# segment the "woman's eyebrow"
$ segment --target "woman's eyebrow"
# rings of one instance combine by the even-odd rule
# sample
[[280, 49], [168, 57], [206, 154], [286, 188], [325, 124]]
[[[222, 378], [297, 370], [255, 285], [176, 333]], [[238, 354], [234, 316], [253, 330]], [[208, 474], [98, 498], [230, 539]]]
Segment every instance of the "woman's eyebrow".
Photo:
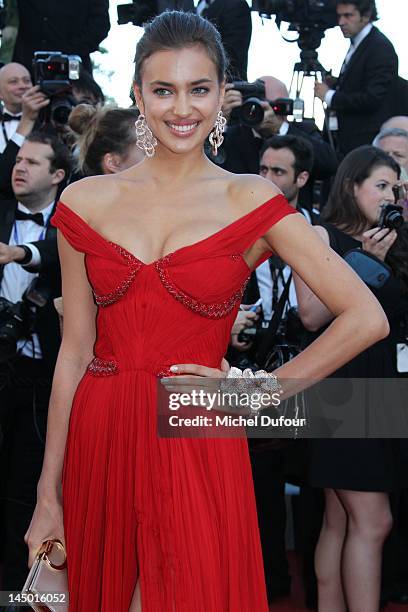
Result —
[[[193, 81], [190, 82], [189, 85], [195, 86], [206, 83], [212, 83], [213, 81], [212, 79], [208, 78], [204, 78]], [[165, 87], [174, 87], [174, 83], [159, 80], [155, 80], [150, 83], [150, 85], [159, 85]]]

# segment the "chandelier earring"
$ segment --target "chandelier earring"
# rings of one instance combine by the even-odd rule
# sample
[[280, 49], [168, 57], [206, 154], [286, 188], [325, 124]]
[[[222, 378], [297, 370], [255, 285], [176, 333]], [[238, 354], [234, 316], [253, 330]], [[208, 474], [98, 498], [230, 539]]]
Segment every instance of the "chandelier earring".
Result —
[[218, 149], [222, 144], [224, 140], [223, 131], [224, 133], [226, 123], [226, 119], [221, 110], [220, 110], [217, 115], [216, 121], [215, 122], [214, 127], [209, 136], [209, 141], [212, 146], [212, 153], [215, 158], [217, 155]]
[[141, 113], [135, 123], [136, 135], [137, 139], [135, 144], [144, 152], [147, 157], [153, 157], [155, 153], [155, 148], [158, 143], [147, 123], [144, 115]]

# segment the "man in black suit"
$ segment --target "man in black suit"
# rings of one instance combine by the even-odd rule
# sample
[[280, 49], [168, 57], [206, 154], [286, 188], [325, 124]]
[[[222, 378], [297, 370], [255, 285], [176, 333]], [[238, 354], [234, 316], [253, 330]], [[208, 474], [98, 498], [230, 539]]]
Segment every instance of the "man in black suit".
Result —
[[342, 157], [358, 146], [371, 143], [385, 120], [392, 116], [394, 109], [394, 99], [398, 82], [398, 58], [391, 42], [372, 24], [378, 18], [375, 0], [353, 0], [349, 2], [337, 2], [337, 13], [339, 25], [345, 38], [349, 38], [351, 43], [338, 79], [328, 77], [324, 83], [315, 83], [315, 95], [327, 104], [329, 118], [328, 123], [337, 145], [338, 151]]
[[17, 0], [19, 23], [17, 38], [14, 50], [13, 61], [21, 63], [31, 70], [34, 51], [59, 51], [69, 54], [76, 54], [80, 56], [84, 67], [88, 72], [92, 74], [92, 66], [89, 54], [96, 51], [109, 32], [110, 27], [109, 14], [109, 0], [64, 0], [51, 2], [47, 0]]
[[[3, 563], [2, 590], [20, 590], [27, 575], [27, 550], [23, 539], [30, 522], [36, 500], [36, 488], [42, 465], [48, 405], [52, 378], [60, 341], [59, 322], [52, 300], [61, 294], [61, 282], [55, 230], [49, 223], [54, 210], [57, 194], [65, 177], [69, 175], [71, 163], [69, 152], [55, 137], [40, 133], [32, 133], [19, 150], [12, 177], [15, 199], [0, 199], [0, 295], [3, 307], [0, 320], [0, 416], [0, 557]], [[5, 311], [6, 299], [12, 304], [22, 301], [24, 294], [29, 298], [22, 321], [33, 321], [23, 330], [17, 319]], [[13, 335], [10, 323], [15, 330]]]
[[[286, 513], [285, 496], [285, 480], [288, 456], [284, 449], [271, 446], [270, 440], [250, 440], [250, 452], [264, 565], [268, 599], [270, 603], [277, 597], [289, 595], [291, 582], [285, 544]], [[308, 181], [313, 164], [313, 148], [306, 139], [289, 135], [272, 137], [264, 142], [260, 158], [260, 175], [276, 184], [281, 190], [292, 207], [302, 212], [310, 222], [314, 223], [318, 219], [302, 207], [300, 196], [300, 190]], [[291, 278], [291, 269], [276, 257], [272, 257], [254, 270], [243, 298], [245, 304], [254, 304], [261, 296], [262, 300], [262, 327], [268, 325], [279, 306], [279, 302], [287, 284], [288, 294], [284, 307], [284, 314], [292, 307], [296, 307], [297, 303], [295, 288]], [[243, 354], [250, 348], [248, 344], [237, 341], [239, 332], [253, 326], [255, 313], [243, 309], [238, 315], [231, 336], [231, 345], [238, 353], [230, 352], [230, 359]], [[249, 351], [249, 356], [254, 358], [254, 352]]]
[[[336, 172], [338, 163], [336, 155], [328, 143], [324, 141], [322, 135], [313, 120], [289, 123], [286, 117], [276, 115], [268, 102], [264, 100], [265, 115], [261, 124], [253, 128], [239, 123], [228, 126], [221, 152], [224, 159], [219, 162], [222, 167], [234, 173], [246, 173], [259, 174], [259, 162], [260, 152], [266, 139], [276, 135], [287, 135], [305, 137], [312, 146], [314, 157], [313, 167], [310, 178], [306, 186], [302, 189], [301, 196], [303, 206], [311, 209], [313, 201], [313, 181], [329, 179]], [[265, 76], [260, 78], [265, 84], [265, 94], [267, 99], [272, 101], [281, 98], [288, 98], [288, 91], [284, 83], [272, 76]], [[232, 85], [227, 85], [227, 90], [223, 107], [224, 114], [229, 117], [232, 110], [242, 105], [242, 96], [240, 92], [233, 89]]]
[[239, 80], [247, 80], [247, 74], [248, 52], [250, 44], [252, 31], [251, 11], [246, 0], [200, 0], [197, 9], [197, 13], [213, 23], [220, 33], [223, 45], [226, 51], [229, 61], [229, 75], [232, 79]]

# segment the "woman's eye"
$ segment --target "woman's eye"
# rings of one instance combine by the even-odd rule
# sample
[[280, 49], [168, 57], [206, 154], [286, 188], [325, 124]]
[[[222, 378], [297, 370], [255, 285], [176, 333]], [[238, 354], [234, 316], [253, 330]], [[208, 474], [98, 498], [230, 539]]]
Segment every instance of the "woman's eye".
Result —
[[194, 94], [203, 95], [207, 93], [208, 93], [209, 89], [205, 87], [197, 87], [193, 89], [193, 92]]
[[158, 95], [159, 97], [163, 97], [168, 95], [171, 93], [168, 89], [162, 88], [158, 88], [154, 90], [154, 94]]

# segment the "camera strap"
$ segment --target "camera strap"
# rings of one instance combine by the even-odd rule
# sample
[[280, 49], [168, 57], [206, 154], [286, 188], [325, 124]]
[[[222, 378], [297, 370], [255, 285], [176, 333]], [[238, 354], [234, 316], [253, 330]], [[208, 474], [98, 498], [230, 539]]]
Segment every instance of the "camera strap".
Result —
[[284, 313], [284, 309], [289, 297], [289, 291], [292, 278], [292, 271], [284, 285], [283, 290], [274, 310], [273, 315], [269, 323], [268, 327], [260, 344], [256, 357], [257, 362], [261, 365], [264, 363], [273, 343]]

